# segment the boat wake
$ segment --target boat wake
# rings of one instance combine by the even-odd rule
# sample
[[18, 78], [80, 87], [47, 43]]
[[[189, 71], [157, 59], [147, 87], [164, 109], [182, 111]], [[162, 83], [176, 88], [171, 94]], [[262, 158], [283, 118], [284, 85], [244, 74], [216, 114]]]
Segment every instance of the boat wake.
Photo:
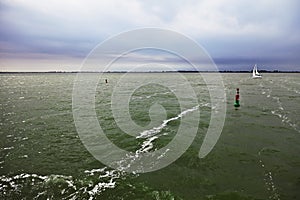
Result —
[[[133, 154], [129, 154], [123, 159], [117, 163], [117, 169], [113, 169], [106, 167], [98, 169], [92, 169], [84, 171], [85, 176], [80, 179], [75, 178], [71, 176], [59, 175], [43, 175], [22, 173], [22, 174], [11, 176], [6, 175], [0, 176], [0, 198], [5, 199], [12, 196], [16, 196], [16, 194], [21, 194], [24, 190], [28, 190], [29, 194], [26, 195], [32, 196], [32, 199], [48, 198], [71, 199], [77, 199], [79, 198], [92, 200], [98, 197], [103, 192], [109, 189], [112, 189], [116, 187], [118, 181], [124, 179], [129, 176], [138, 176], [137, 173], [128, 174], [125, 170], [129, 168], [131, 164], [141, 157], [142, 154], [149, 152], [154, 149], [154, 141], [160, 137], [169, 133], [161, 133], [162, 129], [167, 126], [169, 122], [180, 119], [189, 113], [199, 109], [199, 105], [183, 111], [175, 117], [163, 121], [162, 124], [149, 130], [143, 131], [135, 138], [140, 139], [145, 139], [141, 144], [140, 148]], [[168, 148], [162, 154], [157, 157], [158, 160], [164, 157], [169, 150]]]
[[[280, 118], [281, 122], [286, 125], [287, 125], [292, 128], [299, 133], [300, 133], [300, 130], [298, 126], [289, 116], [289, 111], [287, 111], [284, 107], [282, 102], [280, 98], [272, 95], [272, 90], [269, 88], [264, 87], [261, 83], [260, 86], [262, 90], [262, 94], [266, 96], [269, 100], [270, 99], [277, 104], [277, 109], [271, 110], [271, 114]], [[272, 80], [270, 83], [273, 84]]]
[[147, 130], [146, 130], [140, 133], [140, 135], [135, 138], [146, 138], [160, 132], [169, 122], [179, 119], [186, 115], [190, 112], [192, 112], [198, 109], [199, 107], [199, 105], [196, 106], [190, 109], [184, 110], [186, 111], [183, 111], [175, 117], [165, 120], [163, 122], [160, 126], [152, 128], [153, 129]]
[[[156, 150], [158, 149], [153, 149], [154, 147], [154, 142], [162, 136], [165, 136], [169, 134], [167, 132], [161, 133], [163, 129], [167, 126], [169, 122], [177, 120], [183, 117], [189, 113], [195, 111], [199, 109], [199, 105], [198, 105], [183, 111], [176, 116], [169, 119], [164, 120], [161, 125], [151, 128], [153, 129], [146, 130], [140, 133], [136, 138], [137, 139], [146, 139], [141, 143], [141, 147], [132, 154], [128, 153], [121, 161], [118, 161], [117, 165], [117, 169], [120, 171], [125, 171], [131, 167], [134, 164], [141, 160], [143, 155], [146, 153], [153, 151], [151, 150]], [[166, 149], [162, 154], [157, 156], [156, 161], [157, 162], [165, 156], [170, 149]], [[155, 166], [156, 164], [157, 163], [153, 163], [150, 165]], [[132, 173], [136, 173], [138, 172], [134, 172]]]
[[275, 185], [273, 176], [271, 171], [267, 170], [265, 163], [262, 161], [261, 154], [265, 149], [265, 147], [258, 152], [259, 160], [260, 167], [264, 170], [264, 178], [265, 184], [267, 188], [267, 189], [270, 193], [269, 199], [276, 200], [280, 200], [280, 195], [276, 186]]

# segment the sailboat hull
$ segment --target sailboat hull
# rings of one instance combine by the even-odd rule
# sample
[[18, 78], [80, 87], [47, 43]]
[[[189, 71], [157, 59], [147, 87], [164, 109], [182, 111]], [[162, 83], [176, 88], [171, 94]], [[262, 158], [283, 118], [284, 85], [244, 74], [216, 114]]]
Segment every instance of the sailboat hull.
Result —
[[254, 76], [251, 78], [256, 79], [261, 79], [263, 77], [261, 76]]

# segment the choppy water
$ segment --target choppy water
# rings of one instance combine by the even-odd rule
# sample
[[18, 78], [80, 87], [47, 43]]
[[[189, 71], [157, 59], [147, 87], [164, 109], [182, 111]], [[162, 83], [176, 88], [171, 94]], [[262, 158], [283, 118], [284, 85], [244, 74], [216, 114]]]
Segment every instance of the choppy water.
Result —
[[[199, 100], [197, 105], [192, 105], [182, 111], [176, 97], [173, 93], [176, 89], [176, 84], [188, 84], [178, 82], [174, 78], [174, 88], [167, 88], [156, 85], [144, 86], [135, 91], [131, 97], [129, 113], [137, 125], [147, 127], [136, 137], [125, 135], [117, 126], [112, 115], [110, 97], [118, 79], [123, 74], [105, 74], [110, 83], [106, 84], [100, 79], [95, 97], [97, 118], [108, 138], [121, 148], [133, 152], [137, 155], [164, 147], [170, 142], [176, 133], [180, 120], [198, 110], [201, 116], [197, 135], [189, 149], [175, 162], [163, 169], [145, 174], [129, 173], [107, 167], [93, 157], [82, 144], [75, 127], [72, 111], [72, 90], [76, 74], [0, 74], [0, 89], [0, 199], [7, 199], [204, 199], [300, 199], [300, 112], [300, 74], [265, 74], [262, 80], [253, 80], [246, 74], [222, 74], [227, 96], [227, 109], [225, 125], [222, 134], [213, 150], [207, 157], [200, 159], [198, 153], [210, 121], [211, 106], [208, 91], [204, 82], [198, 74], [184, 74], [193, 88]], [[166, 119], [156, 126], [148, 128], [150, 120], [148, 113], [151, 106], [156, 101], [166, 109]], [[150, 78], [154, 80], [168, 78], [173, 74], [131, 74], [133, 80]], [[233, 104], [236, 86], [240, 88], [241, 107], [238, 111], [234, 109]], [[97, 74], [86, 74], [93, 77]], [[121, 169], [125, 166], [120, 164]]]

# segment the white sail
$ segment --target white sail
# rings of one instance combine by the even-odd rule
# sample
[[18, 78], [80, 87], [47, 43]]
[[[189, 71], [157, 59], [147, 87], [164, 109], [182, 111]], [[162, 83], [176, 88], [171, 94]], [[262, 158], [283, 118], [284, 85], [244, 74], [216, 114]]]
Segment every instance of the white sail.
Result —
[[255, 73], [256, 75], [260, 75], [257, 70], [257, 65], [255, 65]]
[[261, 78], [262, 76], [258, 73], [257, 69], [257, 65], [255, 63], [255, 65], [252, 72], [252, 78]]

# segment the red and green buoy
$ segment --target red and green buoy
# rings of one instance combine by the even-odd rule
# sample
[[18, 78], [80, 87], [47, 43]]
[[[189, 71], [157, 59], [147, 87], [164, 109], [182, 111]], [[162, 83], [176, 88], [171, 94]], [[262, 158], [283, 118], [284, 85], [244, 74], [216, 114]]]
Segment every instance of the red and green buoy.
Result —
[[235, 107], [237, 108], [240, 107], [239, 96], [239, 88], [237, 88], [236, 91], [235, 99], [234, 106]]

